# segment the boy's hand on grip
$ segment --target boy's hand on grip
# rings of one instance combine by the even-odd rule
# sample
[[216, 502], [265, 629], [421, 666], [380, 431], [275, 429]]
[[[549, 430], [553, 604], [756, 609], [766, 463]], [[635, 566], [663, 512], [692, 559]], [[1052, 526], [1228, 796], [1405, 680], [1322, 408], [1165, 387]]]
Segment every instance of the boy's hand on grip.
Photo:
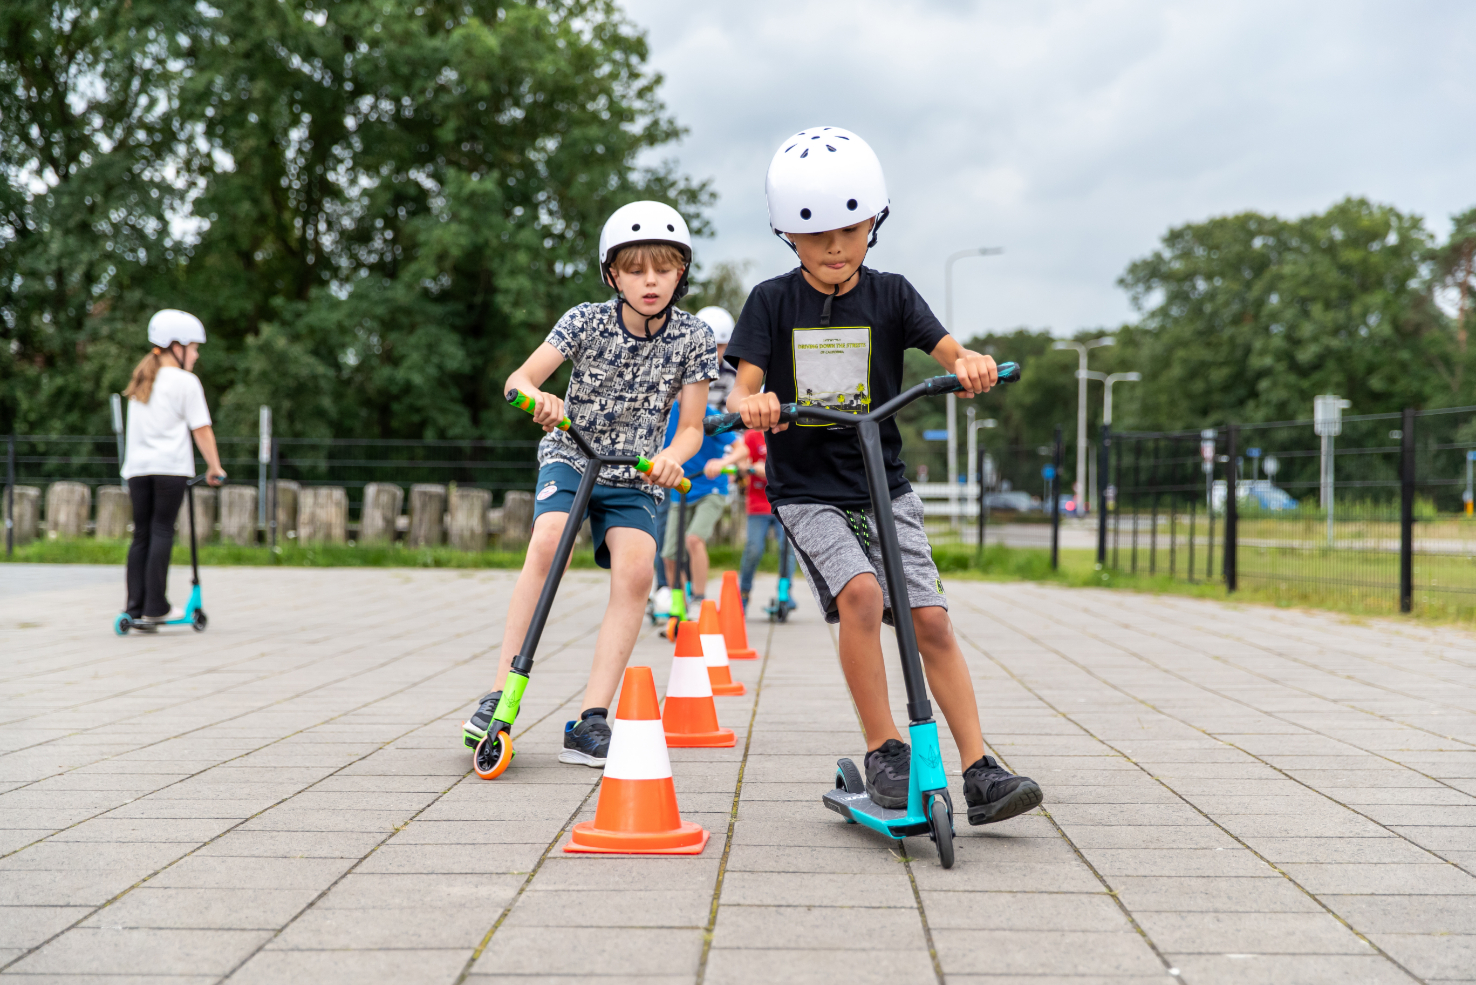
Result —
[[738, 409], [747, 428], [753, 430], [766, 430], [777, 433], [786, 429], [789, 425], [780, 422], [781, 412], [781, 405], [777, 396], [771, 392], [762, 392], [744, 398]]
[[652, 482], [665, 488], [676, 488], [684, 478], [684, 471], [682, 465], [663, 453], [655, 456], [651, 461], [651, 469], [648, 475]]
[[976, 394], [988, 391], [997, 382], [998, 370], [995, 360], [990, 356], [965, 350], [955, 364], [954, 372], [963, 388], [962, 397], [971, 398]]
[[547, 432], [554, 431], [565, 416], [564, 401], [556, 395], [540, 391], [530, 391], [526, 394], [535, 401], [535, 407], [532, 412], [533, 419]]

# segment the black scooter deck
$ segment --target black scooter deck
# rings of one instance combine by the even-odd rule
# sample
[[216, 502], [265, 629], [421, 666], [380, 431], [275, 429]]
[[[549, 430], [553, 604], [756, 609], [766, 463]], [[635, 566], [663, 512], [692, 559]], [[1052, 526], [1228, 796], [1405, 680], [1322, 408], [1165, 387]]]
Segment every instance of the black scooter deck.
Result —
[[861, 823], [855, 815], [864, 814], [873, 821], [886, 825], [889, 831], [898, 839], [910, 835], [925, 834], [929, 831], [926, 824], [901, 825], [908, 815], [905, 809], [888, 809], [875, 804], [865, 792], [853, 793], [838, 788], [823, 793], [822, 800], [825, 806], [850, 821]]

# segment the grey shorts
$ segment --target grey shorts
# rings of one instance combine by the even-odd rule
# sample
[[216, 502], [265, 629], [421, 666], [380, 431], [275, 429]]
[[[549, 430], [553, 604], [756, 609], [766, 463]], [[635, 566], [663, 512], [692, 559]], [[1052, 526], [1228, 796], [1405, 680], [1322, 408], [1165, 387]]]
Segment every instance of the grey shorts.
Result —
[[[839, 623], [836, 596], [856, 575], [873, 574], [882, 587], [885, 608], [884, 621], [891, 625], [891, 600], [884, 574], [883, 559], [873, 511], [844, 511], [837, 507], [812, 504], [791, 504], [774, 508], [805, 571], [806, 578], [828, 623]], [[911, 490], [891, 503], [911, 608], [939, 606], [947, 610], [947, 601], [923, 526], [923, 504]]]

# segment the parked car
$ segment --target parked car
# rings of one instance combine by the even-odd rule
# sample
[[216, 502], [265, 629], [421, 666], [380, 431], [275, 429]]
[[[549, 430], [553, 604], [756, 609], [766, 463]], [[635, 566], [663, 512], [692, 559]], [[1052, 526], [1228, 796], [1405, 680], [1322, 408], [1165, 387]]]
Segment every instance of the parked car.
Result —
[[1062, 516], [1083, 517], [1087, 515], [1088, 511], [1084, 502], [1079, 503], [1075, 495], [1061, 494], [1059, 498], [1059, 507]]
[[[1279, 511], [1297, 509], [1298, 501], [1284, 490], [1273, 485], [1270, 479], [1258, 479], [1237, 481], [1237, 502], [1244, 508], [1248, 501], [1253, 501], [1260, 509], [1268, 511]], [[1226, 495], [1226, 484], [1224, 480], [1216, 480], [1212, 485], [1211, 500], [1214, 511], [1221, 514], [1224, 510]]]
[[987, 508], [992, 511], [1006, 511], [1025, 512], [1040, 511], [1040, 505], [1039, 500], [1031, 496], [1028, 492], [1020, 490], [997, 492], [986, 494], [985, 501]]

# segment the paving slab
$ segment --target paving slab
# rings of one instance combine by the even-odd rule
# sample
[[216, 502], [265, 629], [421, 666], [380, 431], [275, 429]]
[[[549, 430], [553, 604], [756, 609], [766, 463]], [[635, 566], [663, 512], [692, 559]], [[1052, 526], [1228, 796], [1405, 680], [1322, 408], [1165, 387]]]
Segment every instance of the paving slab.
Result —
[[[837, 663], [836, 638], [805, 599], [788, 624], [746, 623], [760, 660], [732, 664], [748, 695], [715, 702], [739, 740], [732, 749], [670, 751], [682, 815], [710, 829], [709, 847], [695, 859], [582, 856], [563, 853], [570, 825], [595, 816], [601, 772], [557, 763], [564, 722], [576, 716], [609, 584], [602, 572], [570, 572], [552, 613], [518, 723], [518, 759], [499, 782], [471, 775], [459, 723], [490, 686], [514, 572], [215, 568], [210, 633], [117, 638], [73, 616], [112, 606], [119, 571], [51, 568], [36, 571], [40, 589], [0, 596], [0, 825], [0, 975], [22, 981], [529, 983], [945, 982], [1098, 985], [1453, 981], [1471, 977], [1476, 949], [1476, 636], [1446, 628], [1094, 590], [949, 581], [951, 615], [976, 686], [989, 751], [1045, 788], [1043, 808], [983, 829], [957, 818], [956, 867], [944, 871], [926, 837], [896, 842], [844, 822], [819, 805], [839, 758], [866, 751]], [[644, 626], [631, 663], [651, 665], [663, 690], [672, 648]], [[893, 716], [905, 724], [905, 695], [886, 641]], [[959, 806], [957, 747], [940, 719], [940, 739]], [[432, 616], [409, 625], [393, 616], [408, 606]]]

